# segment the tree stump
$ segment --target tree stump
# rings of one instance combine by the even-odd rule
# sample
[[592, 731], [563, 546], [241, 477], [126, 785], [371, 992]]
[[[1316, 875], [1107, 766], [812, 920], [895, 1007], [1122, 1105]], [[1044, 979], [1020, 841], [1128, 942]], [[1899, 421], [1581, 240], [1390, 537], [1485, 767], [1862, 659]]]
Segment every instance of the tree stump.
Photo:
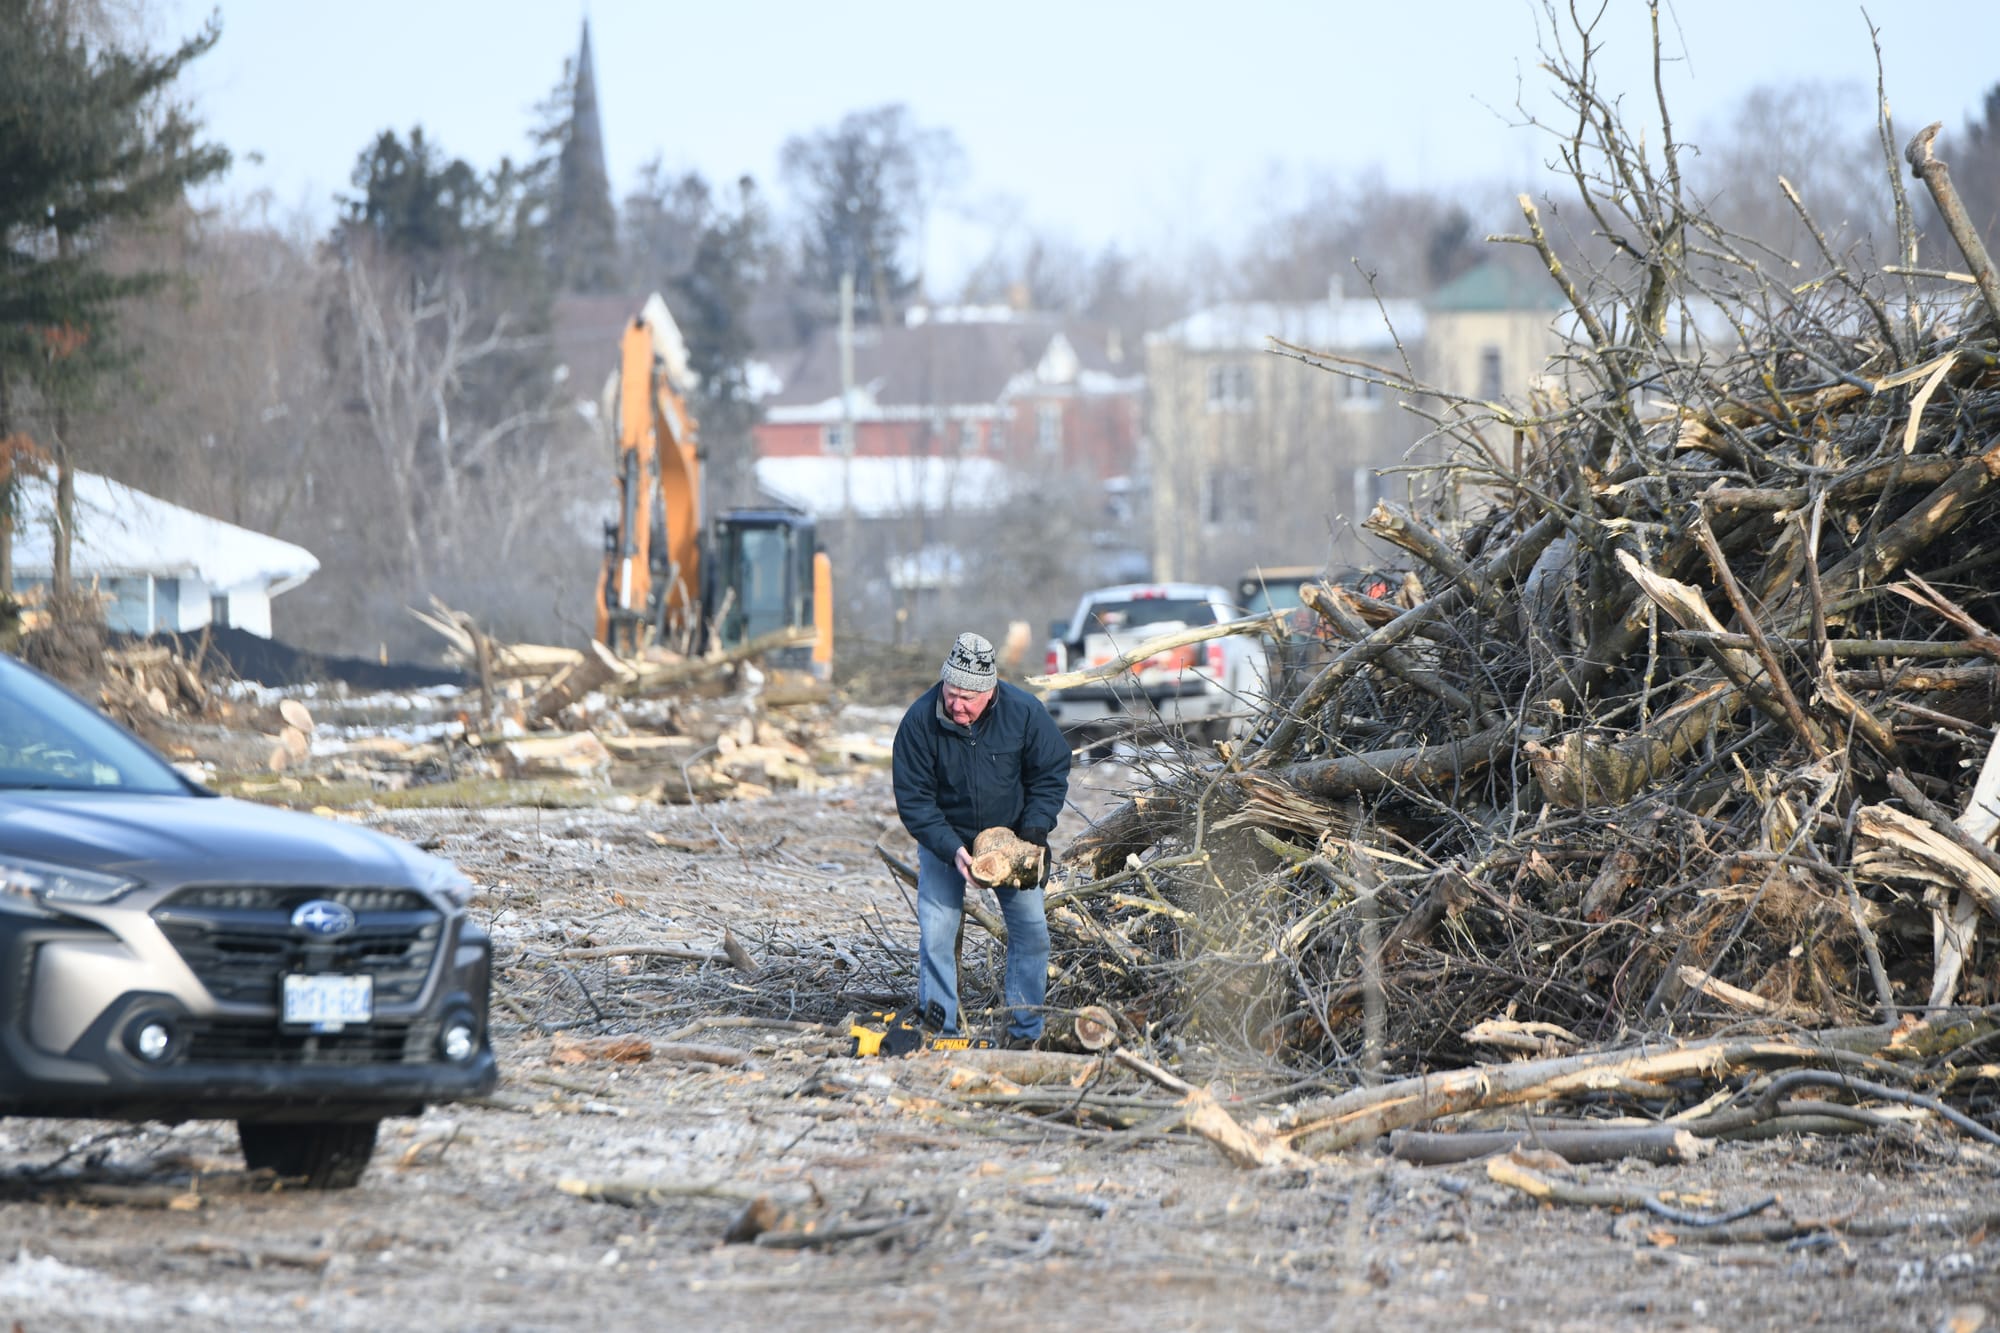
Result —
[[1040, 882], [1044, 849], [1039, 845], [1022, 840], [1006, 827], [994, 827], [982, 831], [975, 840], [972, 850], [971, 870], [975, 881], [990, 887], [1032, 887]]

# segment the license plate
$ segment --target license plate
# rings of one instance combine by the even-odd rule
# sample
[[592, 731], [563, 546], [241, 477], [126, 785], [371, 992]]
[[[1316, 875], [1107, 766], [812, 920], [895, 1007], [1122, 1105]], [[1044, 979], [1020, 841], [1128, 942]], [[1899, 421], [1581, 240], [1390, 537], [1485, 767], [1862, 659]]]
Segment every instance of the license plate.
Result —
[[367, 975], [314, 975], [293, 974], [282, 977], [282, 1021], [285, 1026], [306, 1028], [316, 1032], [337, 1032], [347, 1025], [366, 1023], [372, 1019], [372, 977]]

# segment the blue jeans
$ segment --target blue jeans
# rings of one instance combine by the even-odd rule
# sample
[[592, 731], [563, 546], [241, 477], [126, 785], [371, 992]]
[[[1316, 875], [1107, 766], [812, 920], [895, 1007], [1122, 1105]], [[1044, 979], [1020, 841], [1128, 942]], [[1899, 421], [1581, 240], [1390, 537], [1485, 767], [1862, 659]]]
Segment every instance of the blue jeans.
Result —
[[[935, 1004], [942, 1014], [941, 1031], [949, 1035], [959, 1034], [956, 946], [963, 918], [966, 883], [953, 864], [939, 859], [928, 848], [918, 847], [918, 917], [920, 944], [919, 1010], [928, 1015]], [[1041, 1036], [1050, 946], [1042, 888], [996, 888], [1009, 939], [1004, 974], [1005, 999], [1010, 1010], [1009, 1037], [1031, 1040]]]

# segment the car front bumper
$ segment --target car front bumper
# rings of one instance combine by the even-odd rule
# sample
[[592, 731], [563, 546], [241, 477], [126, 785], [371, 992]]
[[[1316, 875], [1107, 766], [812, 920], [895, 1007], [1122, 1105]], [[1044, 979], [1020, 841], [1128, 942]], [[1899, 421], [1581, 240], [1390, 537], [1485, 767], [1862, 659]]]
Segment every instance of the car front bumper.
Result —
[[[293, 1032], [279, 1026], [274, 972], [268, 996], [220, 1000], [203, 985], [175, 947], [139, 928], [127, 934], [67, 916], [0, 911], [0, 1115], [50, 1115], [131, 1120], [238, 1118], [340, 1120], [413, 1113], [427, 1103], [485, 1095], [497, 1084], [498, 1070], [486, 1036], [491, 947], [485, 933], [461, 914], [440, 920], [437, 945], [413, 994], [376, 1008], [372, 1021], [329, 1033]], [[444, 1055], [442, 1034], [453, 1024], [470, 1028], [471, 1051], [458, 1061]], [[136, 1035], [151, 1024], [171, 1035], [165, 1050], [149, 1060]]]
[[1140, 687], [1132, 684], [1076, 687], [1049, 696], [1044, 703], [1052, 717], [1065, 732], [1108, 726], [1172, 726], [1211, 719], [1228, 711], [1234, 701], [1213, 682], [1199, 678]]

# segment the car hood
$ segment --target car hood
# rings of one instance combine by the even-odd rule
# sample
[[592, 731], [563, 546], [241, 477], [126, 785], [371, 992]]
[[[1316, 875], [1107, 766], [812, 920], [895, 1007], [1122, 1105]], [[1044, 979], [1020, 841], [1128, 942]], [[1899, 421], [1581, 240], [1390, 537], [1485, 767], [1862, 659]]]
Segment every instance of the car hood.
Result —
[[159, 888], [189, 884], [260, 883], [323, 886], [415, 886], [423, 881], [425, 868], [443, 863], [412, 847], [371, 831], [320, 818], [226, 798], [87, 792], [0, 792], [0, 850], [81, 869], [128, 876]]

